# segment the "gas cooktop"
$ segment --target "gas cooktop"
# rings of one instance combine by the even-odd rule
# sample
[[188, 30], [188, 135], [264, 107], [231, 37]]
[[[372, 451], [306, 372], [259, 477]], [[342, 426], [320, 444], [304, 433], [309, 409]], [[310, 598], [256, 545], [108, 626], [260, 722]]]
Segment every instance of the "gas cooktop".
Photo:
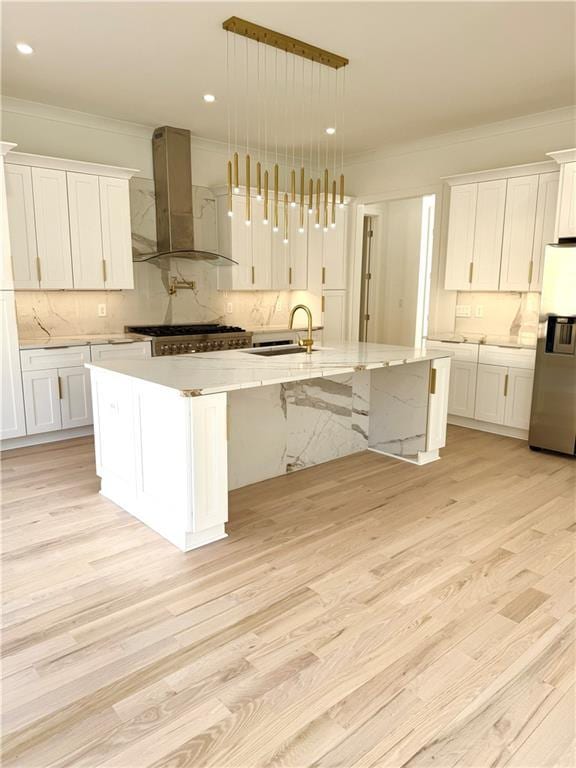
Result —
[[183, 354], [250, 347], [252, 340], [252, 334], [237, 326], [230, 326], [213, 323], [203, 323], [203, 324], [139, 326], [125, 326], [126, 332], [136, 333], [141, 335], [154, 337], [152, 343], [152, 355], [157, 356]]
[[184, 336], [223, 333], [246, 332], [240, 327], [206, 323], [207, 324], [175, 325], [133, 326], [127, 326], [125, 330], [128, 332], [157, 337], [174, 336]]

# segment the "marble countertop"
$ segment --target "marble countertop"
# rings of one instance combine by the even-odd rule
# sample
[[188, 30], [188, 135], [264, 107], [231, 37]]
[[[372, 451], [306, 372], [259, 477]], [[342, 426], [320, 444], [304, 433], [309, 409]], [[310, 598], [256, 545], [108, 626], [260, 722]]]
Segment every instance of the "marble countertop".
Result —
[[147, 381], [175, 390], [186, 395], [202, 395], [321, 377], [411, 363], [451, 356], [450, 352], [407, 347], [355, 342], [348, 342], [325, 347], [317, 347], [310, 356], [294, 349], [294, 353], [272, 357], [267, 357], [255, 354], [253, 350], [234, 350], [163, 357], [154, 357], [143, 360], [129, 360], [87, 364], [90, 368], [106, 370]]
[[[258, 326], [246, 327], [245, 331], [255, 334], [263, 334], [283, 332], [298, 332], [300, 333], [308, 331], [306, 326], [299, 326], [291, 329], [285, 325], [271, 325], [269, 326]], [[313, 325], [311, 330], [315, 331], [324, 329], [322, 325]]]
[[440, 341], [456, 343], [467, 343], [515, 348], [536, 349], [536, 336], [533, 340], [529, 337], [522, 339], [514, 336], [482, 334], [460, 334], [452, 332], [440, 333], [429, 333], [427, 337], [430, 341]]
[[19, 344], [19, 349], [47, 348], [56, 347], [73, 346], [90, 345], [110, 343], [115, 343], [119, 344], [150, 340], [153, 337], [143, 336], [138, 334], [122, 333], [112, 334], [94, 335], [84, 335], [65, 337], [55, 337], [28, 339], [20, 339]]

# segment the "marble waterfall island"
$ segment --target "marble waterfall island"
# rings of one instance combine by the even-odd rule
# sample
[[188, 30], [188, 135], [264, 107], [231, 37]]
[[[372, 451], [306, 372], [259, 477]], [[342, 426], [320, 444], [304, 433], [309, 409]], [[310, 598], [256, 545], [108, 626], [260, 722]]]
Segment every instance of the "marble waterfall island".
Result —
[[295, 348], [287, 354], [263, 356], [265, 349], [237, 350], [90, 364], [95, 428], [96, 468], [101, 480], [101, 493], [185, 551], [225, 537], [229, 490], [367, 449], [422, 465], [439, 458], [439, 449], [445, 445], [450, 359], [450, 352], [354, 342], [316, 349], [309, 355]]

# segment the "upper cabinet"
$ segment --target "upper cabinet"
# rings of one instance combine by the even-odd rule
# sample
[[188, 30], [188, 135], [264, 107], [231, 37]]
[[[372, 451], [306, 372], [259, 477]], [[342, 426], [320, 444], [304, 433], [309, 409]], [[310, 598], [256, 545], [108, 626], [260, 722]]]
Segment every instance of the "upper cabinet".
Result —
[[15, 289], [25, 290], [96, 289], [118, 289], [133, 288], [133, 273], [128, 181], [134, 170], [14, 153], [7, 156], [6, 173], [7, 203]]
[[555, 232], [555, 239], [576, 237], [576, 149], [569, 149], [548, 153], [560, 166], [559, 196]]
[[551, 163], [539, 163], [533, 165], [474, 174], [472, 183], [460, 183], [471, 176], [450, 180], [451, 189], [447, 247], [445, 286], [446, 290], [475, 291], [540, 291], [543, 252], [544, 246], [553, 240], [553, 227], [559, 176]]

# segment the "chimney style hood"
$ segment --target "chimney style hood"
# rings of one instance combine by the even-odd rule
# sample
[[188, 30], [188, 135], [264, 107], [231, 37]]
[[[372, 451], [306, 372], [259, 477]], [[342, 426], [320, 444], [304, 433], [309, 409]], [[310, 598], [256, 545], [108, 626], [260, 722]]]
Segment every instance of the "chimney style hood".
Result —
[[156, 204], [157, 252], [134, 255], [134, 261], [140, 262], [167, 257], [181, 258], [186, 260], [207, 262], [215, 266], [228, 266], [237, 265], [236, 261], [222, 255], [208, 251], [198, 250], [194, 247], [194, 228], [193, 224], [190, 131], [171, 127], [161, 127], [154, 131], [152, 142], [153, 146], [153, 163]]

